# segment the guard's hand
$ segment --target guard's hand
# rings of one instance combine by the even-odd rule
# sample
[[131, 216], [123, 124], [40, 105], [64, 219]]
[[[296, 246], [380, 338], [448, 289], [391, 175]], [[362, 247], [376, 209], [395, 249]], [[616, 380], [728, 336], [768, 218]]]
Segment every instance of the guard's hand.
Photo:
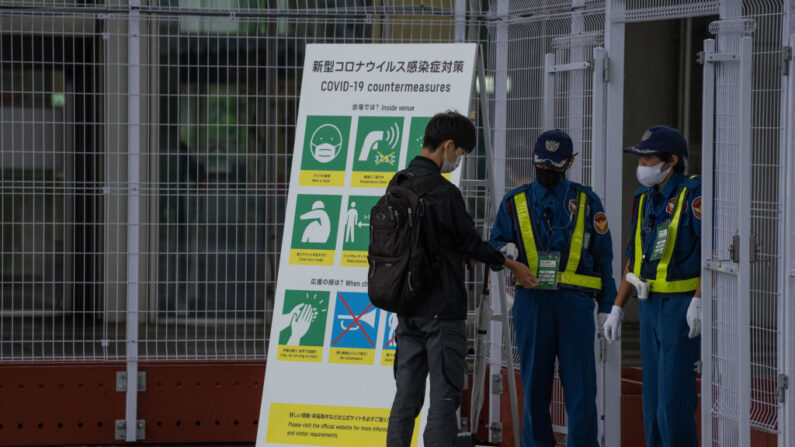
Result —
[[[498, 250], [508, 259], [513, 260], [518, 260], [519, 252], [517, 246], [513, 242], [509, 242]], [[508, 276], [508, 281], [511, 287], [514, 287], [516, 284], [516, 278], [509, 269]]]
[[604, 313], [599, 313], [598, 316], [605, 315], [605, 319], [600, 322], [606, 339], [608, 342], [612, 343], [620, 339], [622, 322], [623, 320], [624, 312], [622, 308], [614, 305], [609, 315]]
[[512, 242], [510, 242], [505, 245], [499, 250], [506, 258], [513, 260], [517, 260], [519, 254], [517, 246]]
[[531, 289], [535, 287], [539, 284], [539, 281], [526, 265], [520, 263], [507, 258], [505, 259], [505, 267], [511, 270], [517, 281], [525, 288]]
[[697, 337], [701, 334], [702, 316], [702, 302], [700, 297], [694, 296], [691, 300], [690, 304], [687, 310], [686, 319], [690, 330], [688, 336], [691, 340]]

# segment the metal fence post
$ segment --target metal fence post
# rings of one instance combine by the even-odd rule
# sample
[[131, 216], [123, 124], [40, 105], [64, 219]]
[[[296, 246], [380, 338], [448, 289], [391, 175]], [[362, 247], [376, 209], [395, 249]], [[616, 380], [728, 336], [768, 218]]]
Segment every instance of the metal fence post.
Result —
[[[128, 127], [127, 131], [128, 145], [127, 171], [128, 175], [128, 220], [127, 235], [126, 342], [127, 383], [126, 400], [126, 442], [133, 442], [137, 441], [137, 395], [138, 391], [137, 374], [138, 370], [139, 272], [140, 200], [140, 41], [140, 15], [138, 9], [132, 9], [129, 14], [128, 43], [128, 84], [127, 111]], [[139, 0], [132, 0], [129, 6], [136, 8], [140, 5]]]
[[[707, 56], [715, 52], [715, 40], [707, 39], [704, 43], [702, 118], [702, 171], [703, 175], [702, 190], [702, 234], [711, 235], [713, 230], [713, 218], [714, 146], [714, 64], [707, 62]], [[702, 314], [703, 326], [701, 342], [702, 379], [701, 384], [701, 421], [702, 439], [711, 440], [713, 435], [712, 430], [712, 355], [713, 295], [712, 286], [714, 274], [703, 265], [702, 270]], [[713, 237], [702, 238], [701, 256], [703, 261], [711, 261], [713, 257]]]
[[[751, 266], [750, 261], [752, 248], [749, 239], [751, 232], [751, 212], [746, 212], [739, 215], [739, 234], [741, 235], [739, 273], [740, 306], [739, 311], [739, 328], [741, 332], [739, 337], [740, 395], [740, 445], [750, 445], [751, 378], [750, 313]], [[752, 97], [752, 37], [743, 37], [740, 42], [740, 104], [739, 108], [740, 140], [740, 194], [740, 209], [750, 210], [752, 177], [751, 169], [752, 163], [752, 142], [751, 121], [753, 108]]]
[[[605, 134], [605, 166], [610, 168], [611, 172], [621, 173], [623, 169], [623, 153], [618, 149], [623, 147], [624, 85], [624, 65], [625, 23], [612, 20], [616, 13], [623, 14], [624, 2], [619, 0], [611, 0], [607, 2], [606, 15], [605, 40], [609, 76], [605, 86], [606, 93]], [[610, 220], [614, 256], [613, 261], [614, 276], [620, 285], [623, 269], [623, 250], [621, 236], [623, 223], [621, 219], [622, 213], [622, 175], [605, 175], [603, 200], [606, 213]], [[621, 339], [608, 347], [606, 355], [605, 372], [604, 402], [606, 414], [620, 414], [621, 404]], [[621, 445], [621, 417], [605, 418], [603, 446]]]
[[[508, 25], [504, 20], [500, 20], [496, 27], [494, 89], [494, 122], [493, 147], [496, 154], [505, 154], [505, 149], [507, 138], [507, 106], [508, 38]], [[493, 319], [490, 323], [490, 341], [492, 348], [490, 354], [490, 373], [489, 384], [494, 384], [494, 377], [501, 377], [502, 367], [502, 354], [504, 350], [502, 332], [511, 330], [510, 326], [504, 326], [500, 317], [502, 313], [502, 305], [500, 298], [504, 293], [504, 289], [500, 289], [500, 282], [494, 273], [492, 273], [491, 291], [490, 296]], [[489, 395], [489, 418], [490, 426], [501, 421], [500, 407], [501, 396], [491, 391]], [[497, 15], [502, 18], [509, 14], [509, 1], [497, 1]], [[501, 435], [496, 435], [496, 431], [490, 430], [488, 439], [492, 442], [500, 442]], [[487, 85], [481, 85], [481, 94], [485, 94], [487, 90]], [[495, 155], [495, 158], [505, 160], [504, 156]], [[502, 191], [495, 191], [495, 195], [501, 196]], [[495, 178], [495, 183], [499, 185], [499, 179]], [[512, 351], [506, 354], [513, 356]], [[504, 170], [495, 172], [504, 173]]]
[[[781, 178], [780, 203], [782, 203], [782, 223], [780, 227], [780, 252], [782, 256], [780, 275], [781, 289], [782, 293], [779, 302], [780, 339], [779, 362], [785, 375], [789, 377], [795, 377], [795, 370], [793, 370], [793, 349], [795, 349], [793, 334], [793, 313], [795, 306], [793, 299], [795, 288], [795, 230], [793, 226], [795, 219], [795, 207], [792, 202], [795, 195], [795, 180], [791, 174], [795, 157], [793, 151], [795, 144], [790, 126], [795, 116], [795, 100], [792, 96], [795, 92], [795, 75], [793, 75], [793, 60], [783, 62], [789, 65], [789, 70], [785, 70], [786, 75], [782, 82], [782, 154], [781, 163], [782, 169]], [[779, 421], [780, 431], [778, 445], [783, 447], [792, 444], [795, 433], [795, 413], [792, 408], [795, 401], [792, 391], [788, 391], [780, 406]], [[786, 37], [786, 39], [791, 49], [795, 45], [795, 34]], [[785, 12], [790, 13], [790, 6], [787, 0]]]

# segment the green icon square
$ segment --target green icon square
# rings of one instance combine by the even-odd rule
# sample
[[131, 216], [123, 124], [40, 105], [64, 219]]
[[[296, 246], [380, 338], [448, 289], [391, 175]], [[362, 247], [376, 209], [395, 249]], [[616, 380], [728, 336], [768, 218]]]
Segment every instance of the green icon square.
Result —
[[372, 208], [378, 201], [380, 197], [376, 196], [350, 196], [348, 202], [347, 210], [344, 211], [341, 224], [343, 229], [343, 251], [367, 251], [369, 244], [369, 227], [370, 213]]
[[363, 172], [397, 172], [400, 154], [402, 137], [403, 117], [359, 117], [354, 158], [353, 170]]
[[427, 125], [431, 119], [431, 117], [412, 117], [411, 119], [407, 151], [406, 166], [422, 151], [424, 136]]
[[339, 215], [341, 203], [341, 196], [317, 195], [298, 195], [296, 199], [296, 205], [291, 248], [301, 249], [334, 250], [336, 246], [337, 225], [339, 221]]
[[320, 347], [324, 344], [330, 293], [329, 291], [286, 290], [281, 315], [274, 315], [274, 324], [278, 324], [281, 329], [279, 333], [279, 345], [310, 346]]
[[351, 121], [351, 116], [307, 116], [306, 122], [301, 165], [301, 170], [336, 171], [345, 171], [347, 159], [347, 152]]

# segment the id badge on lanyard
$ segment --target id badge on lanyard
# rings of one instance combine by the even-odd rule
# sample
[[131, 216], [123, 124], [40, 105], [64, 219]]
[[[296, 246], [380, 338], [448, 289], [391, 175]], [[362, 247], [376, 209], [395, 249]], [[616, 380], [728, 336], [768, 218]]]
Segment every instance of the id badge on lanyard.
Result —
[[651, 261], [657, 261], [661, 259], [667, 245], [669, 237], [669, 226], [667, 220], [660, 225], [656, 227], [656, 234], [655, 241], [653, 246], [653, 250], [649, 259]]
[[554, 290], [558, 289], [558, 275], [561, 257], [560, 252], [547, 251], [538, 253], [538, 276], [539, 284], [534, 289], [547, 290]]

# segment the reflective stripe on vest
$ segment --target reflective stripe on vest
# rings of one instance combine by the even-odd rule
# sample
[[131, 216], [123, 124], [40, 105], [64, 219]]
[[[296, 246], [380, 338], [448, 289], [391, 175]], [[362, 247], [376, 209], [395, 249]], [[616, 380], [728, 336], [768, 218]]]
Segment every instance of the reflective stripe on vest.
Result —
[[[576, 225], [573, 233], [566, 267], [564, 271], [558, 273], [558, 280], [559, 284], [602, 291], [602, 281], [601, 277], [579, 274], [577, 272], [580, 262], [584, 238], [586, 194], [580, 191], [578, 194], [577, 217]], [[531, 217], [528, 209], [525, 191], [514, 195], [514, 200], [522, 242], [527, 259], [528, 265], [534, 275], [538, 276], [538, 255], [535, 242]]]
[[[679, 225], [688, 187], [683, 187], [679, 194], [675, 211], [668, 227], [669, 238], [656, 270], [655, 278], [646, 280], [650, 285], [650, 291], [658, 293], [679, 293], [696, 292], [701, 277], [672, 281], [667, 280], [669, 266], [673, 257]], [[638, 201], [635, 238], [635, 249], [633, 273], [642, 278], [641, 272], [643, 252], [641, 233], [643, 223], [642, 212], [647, 193], [643, 193]]]

